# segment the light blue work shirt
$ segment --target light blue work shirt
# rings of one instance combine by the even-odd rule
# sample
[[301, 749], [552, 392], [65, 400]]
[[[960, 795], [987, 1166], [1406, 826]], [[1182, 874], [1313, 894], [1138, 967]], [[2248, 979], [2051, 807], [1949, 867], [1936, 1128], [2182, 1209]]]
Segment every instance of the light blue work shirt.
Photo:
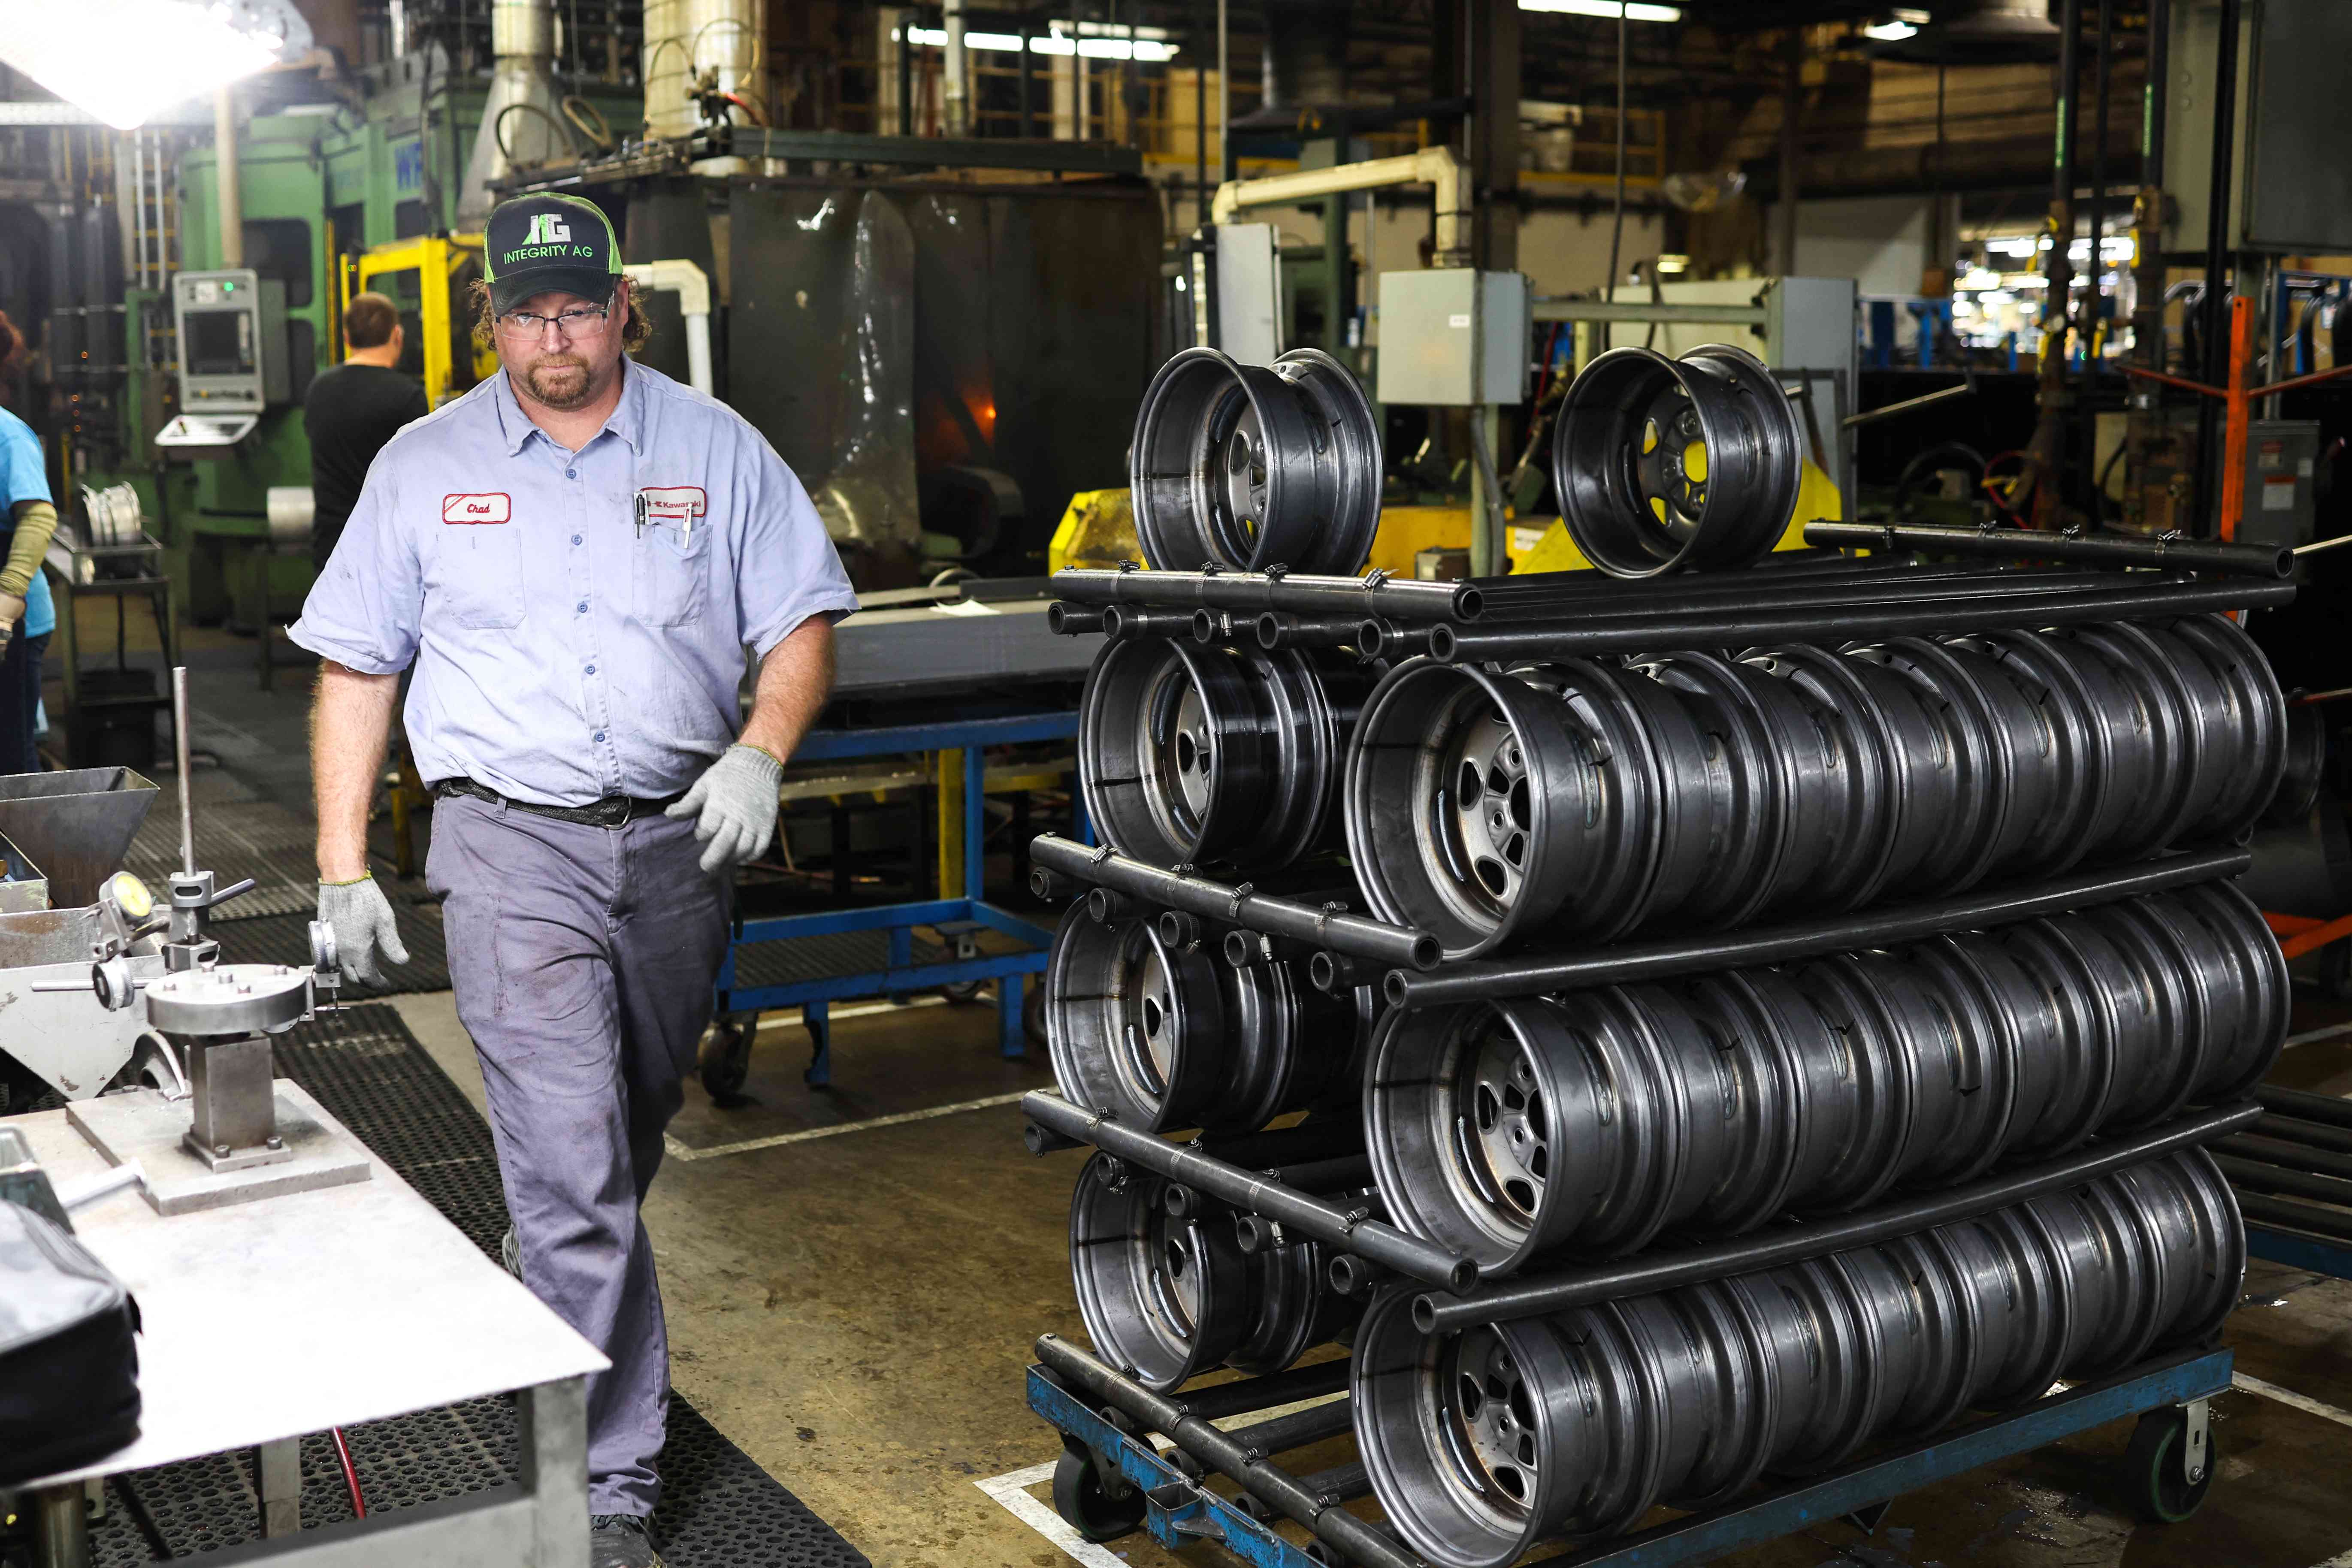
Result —
[[804, 488], [758, 432], [730, 409], [656, 371], [625, 360], [622, 398], [603, 429], [575, 455], [545, 436], [519, 406], [503, 372], [396, 434], [375, 457], [345, 531], [289, 636], [298, 644], [357, 672], [389, 675], [415, 664], [404, 712], [408, 741], [425, 781], [464, 777], [517, 800], [576, 806], [613, 795], [657, 799], [682, 792], [736, 737], [746, 648], [758, 660], [814, 614], [837, 617], [856, 608], [851, 585]]
[[[44, 458], [37, 436], [24, 421], [5, 409], [0, 409], [0, 563], [13, 542], [15, 506], [23, 501], [51, 501]], [[29, 637], [47, 634], [54, 630], [55, 612], [46, 573], [37, 565], [26, 597], [25, 635]]]

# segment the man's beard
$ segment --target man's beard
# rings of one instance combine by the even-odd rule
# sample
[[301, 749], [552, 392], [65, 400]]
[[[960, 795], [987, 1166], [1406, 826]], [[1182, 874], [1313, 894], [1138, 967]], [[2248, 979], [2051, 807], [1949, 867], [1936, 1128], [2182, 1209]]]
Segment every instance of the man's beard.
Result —
[[[571, 411], [583, 406], [592, 400], [593, 381], [588, 363], [583, 357], [572, 354], [549, 355], [533, 363], [525, 373], [524, 379], [527, 389], [535, 400], [551, 408], [560, 411]], [[557, 391], [542, 377], [575, 371], [579, 374], [577, 384], [569, 391]]]

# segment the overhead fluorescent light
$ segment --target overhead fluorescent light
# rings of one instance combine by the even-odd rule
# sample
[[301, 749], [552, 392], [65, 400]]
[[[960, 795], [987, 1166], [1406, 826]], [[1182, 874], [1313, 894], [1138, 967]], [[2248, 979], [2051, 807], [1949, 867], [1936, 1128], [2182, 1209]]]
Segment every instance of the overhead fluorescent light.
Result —
[[[1066, 58], [1074, 54], [1088, 58], [1125, 60], [1130, 58], [1130, 41], [1125, 37], [1078, 37], [1076, 40], [1058, 32], [1032, 37], [1027, 40], [1029, 53]], [[967, 49], [1021, 52], [1023, 39], [1016, 34], [967, 31], [963, 37]], [[1160, 63], [1173, 58], [1179, 52], [1179, 45], [1139, 35], [1132, 43], [1132, 58], [1142, 63]], [[916, 27], [908, 30], [907, 37], [919, 46], [944, 47], [948, 42], [945, 29]]]
[[0, 59], [57, 95], [121, 131], [135, 129], [164, 108], [199, 97], [309, 51], [312, 38], [307, 23], [284, 0], [79, 0], [70, 6], [49, 0], [0, 0]]
[[1877, 42], [1896, 42], [1915, 37], [1919, 30], [1917, 25], [1905, 19], [1897, 18], [1863, 27], [1863, 36]]
[[1627, 0], [1621, 5], [1618, 0], [1519, 0], [1520, 10], [1595, 16], [1614, 20], [1622, 13], [1627, 20], [1647, 22], [1677, 22], [1683, 17], [1680, 5], [1662, 4], [1646, 4], [1640, 0]]

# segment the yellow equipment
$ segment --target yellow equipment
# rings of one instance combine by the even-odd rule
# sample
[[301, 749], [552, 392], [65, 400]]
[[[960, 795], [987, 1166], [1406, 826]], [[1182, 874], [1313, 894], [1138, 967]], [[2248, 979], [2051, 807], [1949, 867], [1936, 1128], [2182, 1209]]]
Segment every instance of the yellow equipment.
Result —
[[341, 358], [341, 317], [354, 294], [373, 290], [394, 300], [422, 364], [403, 364], [420, 374], [430, 408], [464, 393], [497, 371], [495, 353], [474, 343], [472, 331], [475, 312], [467, 297], [470, 284], [482, 276], [483, 236], [460, 234], [445, 237], [422, 237], [375, 247], [358, 256], [343, 258], [335, 336]]

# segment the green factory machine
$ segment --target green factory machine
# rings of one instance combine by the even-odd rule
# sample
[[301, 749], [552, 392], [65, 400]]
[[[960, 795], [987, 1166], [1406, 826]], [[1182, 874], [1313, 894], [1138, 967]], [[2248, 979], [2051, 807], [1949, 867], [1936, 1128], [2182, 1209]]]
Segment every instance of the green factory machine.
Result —
[[[463, 246], [435, 243], [455, 226], [462, 180], [486, 94], [480, 82], [450, 79], [414, 54], [361, 72], [353, 98], [257, 112], [240, 130], [236, 147], [244, 268], [253, 274], [268, 391], [249, 426], [232, 441], [206, 439], [201, 399], [182, 393], [206, 381], [186, 357], [203, 345], [182, 343], [180, 364], [151, 353], [149, 342], [188, 312], [191, 289], [235, 288], [237, 275], [223, 267], [215, 146], [193, 146], [178, 159], [177, 273], [161, 289], [125, 289], [123, 387], [114, 405], [120, 437], [91, 443], [92, 467], [68, 475], [77, 487], [131, 483], [159, 539], [187, 618], [249, 629], [296, 615], [313, 574], [308, 550], [272, 537], [269, 491], [311, 483], [301, 404], [310, 379], [340, 358], [340, 310], [346, 288], [375, 287], [401, 302], [411, 372], [455, 366], [430, 388], [435, 401], [473, 384], [463, 310], [425, 310], [427, 287], [462, 290], [473, 254]], [[636, 116], [641, 101], [622, 89], [583, 94], [615, 121]], [[454, 319], [453, 342], [426, 353], [426, 315], [438, 326]], [[237, 428], [215, 420], [215, 437]]]

